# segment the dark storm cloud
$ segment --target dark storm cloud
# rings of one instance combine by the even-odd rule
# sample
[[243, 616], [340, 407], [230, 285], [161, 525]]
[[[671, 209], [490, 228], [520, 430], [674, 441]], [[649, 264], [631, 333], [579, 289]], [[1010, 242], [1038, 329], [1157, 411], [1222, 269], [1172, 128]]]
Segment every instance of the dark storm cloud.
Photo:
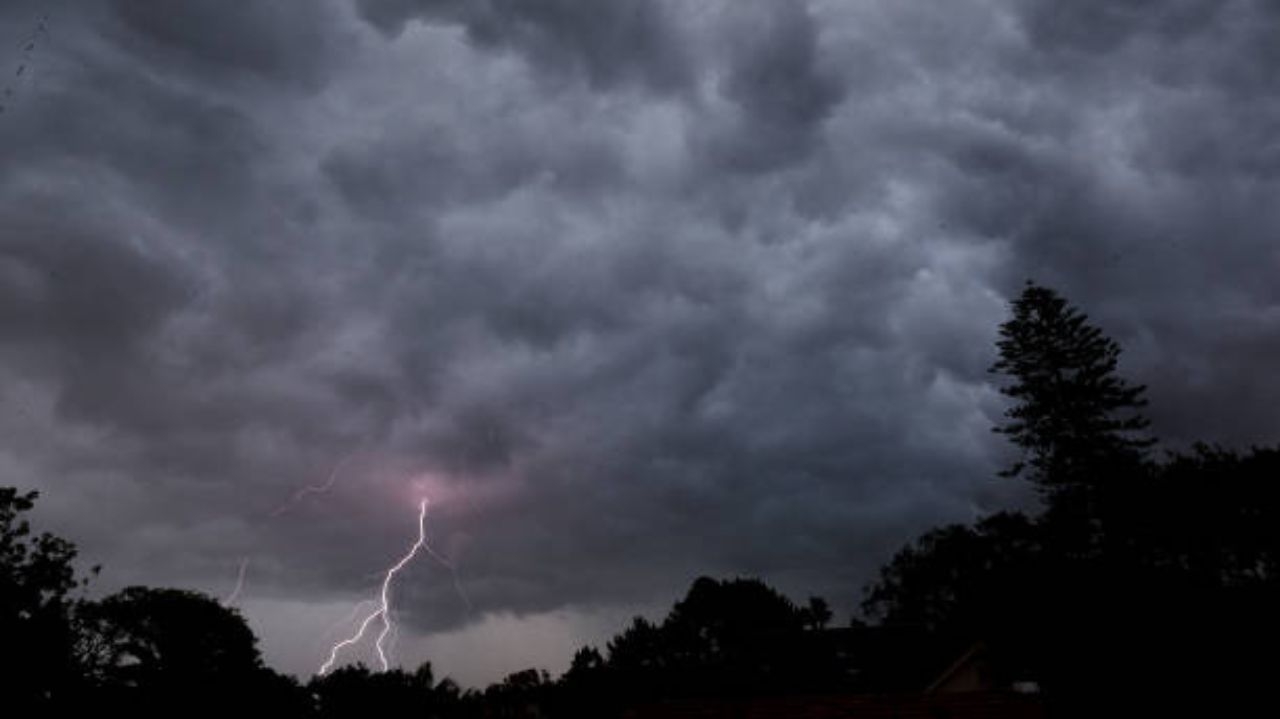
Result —
[[129, 231], [111, 224], [121, 221], [108, 214], [81, 209], [74, 216], [45, 196], [14, 197], [4, 208], [6, 235], [5, 269], [9, 280], [4, 286], [3, 321], [9, 339], [39, 344], [51, 340], [76, 342], [79, 351], [100, 356], [103, 352], [126, 351], [151, 333], [166, 313], [183, 300], [182, 278], [142, 249], [120, 241], [118, 233]]
[[579, 75], [600, 89], [635, 82], [655, 90], [668, 91], [681, 88], [691, 80], [690, 68], [684, 64], [685, 52], [677, 27], [662, 3], [643, 0], [608, 0], [604, 2], [583, 3], [572, 0], [484, 0], [476, 3], [463, 0], [357, 0], [363, 16], [387, 33], [398, 34], [411, 20], [458, 25], [465, 28], [468, 38], [479, 46], [512, 49], [528, 58], [534, 65], [557, 74]]
[[1275, 44], [1262, 39], [1274, 35], [1280, 16], [1271, 2], [1187, 3], [1022, 3], [1017, 10], [1031, 46], [1025, 65], [1080, 89], [1074, 94], [1074, 132], [1051, 156], [1022, 149], [1024, 159], [1039, 154], [1041, 172], [1019, 184], [1035, 188], [1037, 213], [1018, 213], [1025, 203], [994, 208], [990, 214], [1020, 218], [1024, 225], [1015, 231], [1017, 260], [1008, 270], [1053, 281], [1107, 320], [1130, 348], [1133, 371], [1150, 373], [1154, 414], [1160, 428], [1176, 442], [1204, 437], [1226, 441], [1274, 441], [1280, 428], [1271, 413], [1243, 397], [1252, 392], [1271, 397], [1273, 390], [1258, 380], [1274, 357], [1275, 308], [1280, 296], [1273, 279], [1276, 266], [1275, 239], [1280, 218], [1267, 196], [1275, 189], [1280, 148], [1280, 81], [1260, 68], [1275, 64]]
[[603, 139], [588, 134], [549, 146], [536, 143], [534, 135], [546, 127], [514, 128], [506, 125], [485, 136], [486, 152], [478, 154], [474, 145], [476, 130], [433, 126], [420, 133], [379, 137], [359, 145], [340, 148], [322, 161], [322, 170], [353, 208], [372, 219], [445, 208], [452, 205], [491, 201], [540, 178], [552, 178], [557, 185], [584, 196], [614, 184], [621, 171], [616, 153]]
[[[1280, 433], [1269, 367], [1277, 361], [1280, 104], [1269, 32], [1280, 17], [1269, 3], [959, 1], [939, 7], [883, 2], [330, 2], [238, 6], [52, 3], [50, 41], [0, 123], [0, 306], [0, 468], [47, 493], [51, 522], [107, 566], [109, 579], [224, 588], [250, 555], [250, 595], [318, 611], [369, 587], [371, 572], [404, 548], [419, 491], [433, 495], [432, 540], [456, 560], [475, 613], [469, 615], [441, 566], [416, 565], [403, 588], [405, 618], [424, 632], [465, 625], [485, 614], [668, 603], [696, 573], [757, 573], [797, 595], [824, 592], [847, 614], [874, 567], [918, 529], [1026, 500], [993, 473], [1009, 456], [989, 430], [1003, 407], [986, 371], [1006, 299], [1028, 277], [1059, 286], [1128, 347], [1125, 369], [1149, 386], [1158, 429], [1173, 440], [1273, 441]], [[14, 2], [0, 11], [10, 63], [42, 6]], [[299, 670], [311, 662], [302, 628], [265, 629]], [[338, 468], [334, 490], [272, 515], [298, 487], [322, 482]]]
[[740, 108], [730, 135], [712, 140], [711, 152], [732, 169], [755, 172], [776, 170], [784, 166], [805, 161], [821, 138], [821, 124], [842, 98], [840, 79], [831, 68], [820, 66], [815, 20], [806, 4], [745, 2], [740, 9], [741, 18], [728, 17], [728, 28], [723, 32], [729, 48], [727, 68], [721, 84], [722, 95]]
[[138, 55], [154, 71], [229, 79], [253, 77], [280, 84], [315, 89], [323, 83], [329, 71], [340, 59], [345, 48], [333, 23], [333, 4], [297, 0], [267, 3], [231, 4], [214, 0], [194, 0], [177, 4], [158, 5], [121, 0], [110, 0], [110, 9], [122, 32], [118, 40], [119, 48]]

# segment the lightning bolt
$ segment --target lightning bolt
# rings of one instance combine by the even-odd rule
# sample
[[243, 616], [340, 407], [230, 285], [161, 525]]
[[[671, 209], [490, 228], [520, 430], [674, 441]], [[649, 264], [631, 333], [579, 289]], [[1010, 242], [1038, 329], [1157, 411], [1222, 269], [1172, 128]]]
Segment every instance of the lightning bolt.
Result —
[[226, 596], [220, 603], [224, 606], [230, 606], [238, 600], [244, 587], [245, 577], [250, 560], [246, 557], [241, 560], [235, 585], [231, 593]]
[[317, 638], [314, 648], [317, 651], [321, 651], [321, 647], [331, 640], [333, 636], [337, 634], [352, 623], [357, 621], [362, 615], [360, 614], [370, 606], [378, 603], [374, 600], [368, 599], [357, 602], [345, 616], [340, 620], [335, 622], [331, 625]]
[[416, 555], [422, 549], [433, 555], [436, 555], [427, 545], [425, 531], [425, 522], [428, 503], [428, 499], [423, 499], [419, 505], [418, 528], [418, 535], [416, 540], [403, 557], [385, 572], [380, 591], [380, 600], [376, 609], [362, 620], [357, 630], [353, 635], [334, 644], [327, 659], [318, 670], [320, 677], [331, 671], [337, 660], [338, 654], [344, 649], [355, 644], [361, 640], [375, 620], [381, 620], [382, 627], [375, 640], [374, 645], [382, 670], [387, 672], [389, 665], [384, 648], [384, 643], [392, 628], [389, 597], [391, 583], [395, 577]]

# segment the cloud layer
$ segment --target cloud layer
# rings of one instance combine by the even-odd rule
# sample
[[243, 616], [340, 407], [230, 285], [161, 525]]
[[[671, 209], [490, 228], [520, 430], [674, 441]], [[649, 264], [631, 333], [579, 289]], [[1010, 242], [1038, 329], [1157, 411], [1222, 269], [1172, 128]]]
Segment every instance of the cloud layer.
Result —
[[[1280, 384], [1268, 370], [1280, 357], [1280, 209], [1280, 87], [1275, 76], [1280, 10], [1264, 0], [872, 2], [320, 0], [231, 7], [209, 0], [162, 8], [129, 3], [9, 2], [0, 13], [0, 70], [9, 86], [0, 134], [0, 468], [6, 482], [42, 488], [44, 519], [106, 565], [104, 584], [143, 582], [228, 590], [242, 557], [251, 557], [248, 609], [284, 666], [306, 668], [320, 611], [360, 597], [410, 538], [417, 496], [432, 496], [432, 541], [457, 562], [471, 612], [441, 565], [417, 565], [400, 590], [405, 630], [420, 637], [478, 629], [536, 614], [539, 628], [596, 626], [580, 617], [667, 603], [698, 573], [757, 574], [795, 594], [824, 593], [846, 614], [872, 571], [899, 544], [921, 528], [1026, 500], [994, 475], [1007, 453], [989, 430], [1003, 408], [987, 370], [1007, 297], [1028, 277], [1059, 287], [1127, 347], [1125, 371], [1149, 385], [1157, 430], [1174, 445], [1201, 438], [1237, 444], [1280, 438]], [[276, 510], [300, 488], [333, 478], [333, 489]], [[26, 49], [44, 11], [50, 32]]]

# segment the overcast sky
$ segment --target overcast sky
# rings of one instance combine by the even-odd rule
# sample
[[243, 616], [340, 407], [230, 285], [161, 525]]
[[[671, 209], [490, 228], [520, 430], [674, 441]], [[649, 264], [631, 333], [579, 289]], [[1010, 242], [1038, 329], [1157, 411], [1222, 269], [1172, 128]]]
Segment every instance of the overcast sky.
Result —
[[[1028, 278], [1058, 288], [1126, 347], [1123, 371], [1148, 385], [1156, 431], [1173, 447], [1198, 438], [1240, 445], [1280, 439], [1280, 5], [1272, 0], [196, 0], [178, 2], [5, 0], [0, 18], [0, 483], [42, 490], [38, 519], [104, 566], [97, 592], [137, 582], [228, 594], [247, 559], [241, 606], [275, 667], [309, 674], [414, 535], [418, 499], [429, 497], [428, 536], [458, 575], [427, 559], [411, 564], [395, 587], [396, 659], [476, 684], [533, 664], [561, 671], [575, 646], [609, 637], [633, 612], [662, 612], [698, 574], [759, 576], [798, 599], [823, 594], [846, 622], [876, 567], [919, 530], [1025, 502], [1020, 487], [994, 476], [1010, 455], [990, 429], [1004, 407], [987, 371], [1008, 300]], [[286, 503], [300, 488], [332, 482], [332, 490]]]

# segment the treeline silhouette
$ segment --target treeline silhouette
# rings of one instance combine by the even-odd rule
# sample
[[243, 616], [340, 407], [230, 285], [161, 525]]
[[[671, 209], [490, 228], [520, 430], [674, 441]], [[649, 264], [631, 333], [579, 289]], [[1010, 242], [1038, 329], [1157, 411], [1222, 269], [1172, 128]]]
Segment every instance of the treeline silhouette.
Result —
[[1000, 330], [999, 359], [992, 367], [1011, 403], [999, 431], [1018, 449], [1019, 458], [1003, 475], [1033, 483], [1042, 501], [1034, 513], [1000, 512], [975, 523], [936, 527], [896, 553], [866, 590], [861, 614], [844, 627], [831, 627], [832, 611], [820, 597], [799, 605], [756, 579], [698, 579], [660, 622], [638, 617], [603, 648], [582, 647], [561, 678], [530, 668], [483, 689], [463, 689], [449, 679], [437, 680], [429, 663], [413, 671], [374, 672], [357, 664], [303, 682], [265, 667], [253, 634], [238, 612], [194, 591], [134, 587], [95, 601], [82, 597], [87, 582], [72, 569], [76, 548], [61, 537], [33, 533], [25, 517], [37, 495], [0, 487], [0, 666], [1, 702], [34, 715], [223, 716], [237, 712], [276, 717], [598, 717], [654, 715], [688, 701], [771, 701], [781, 697], [846, 695], [913, 696], [967, 649], [982, 648], [984, 689], [1034, 691], [1048, 713], [1065, 716], [1146, 715], [1195, 708], [1213, 715], [1270, 698], [1280, 624], [1280, 450], [1261, 448], [1239, 451], [1204, 445], [1157, 457], [1143, 412], [1145, 389], [1126, 382], [1116, 371], [1121, 348], [1057, 293], [1029, 282]]

